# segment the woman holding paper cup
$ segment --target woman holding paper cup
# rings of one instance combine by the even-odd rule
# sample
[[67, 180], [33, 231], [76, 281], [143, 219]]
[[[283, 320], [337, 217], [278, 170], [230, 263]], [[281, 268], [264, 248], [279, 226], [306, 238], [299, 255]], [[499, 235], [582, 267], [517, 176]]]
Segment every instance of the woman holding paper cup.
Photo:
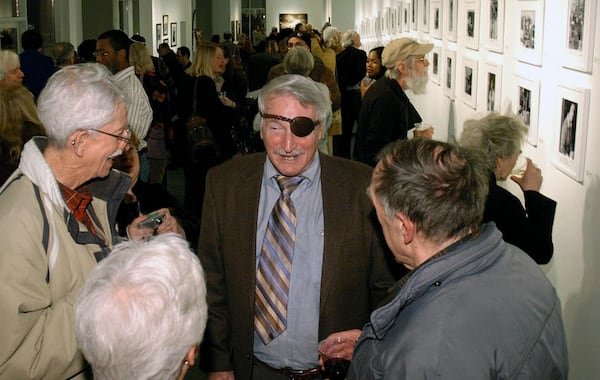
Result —
[[[521, 145], [527, 133], [527, 127], [517, 116], [506, 116], [495, 113], [491, 113], [480, 119], [467, 120], [459, 140], [461, 146], [479, 151], [484, 157], [488, 166], [490, 175], [490, 189], [484, 212], [483, 223], [493, 221], [502, 233], [505, 241], [520, 248], [539, 264], [545, 264], [549, 262], [553, 254], [552, 230], [556, 206], [556, 202], [540, 193], [542, 179], [541, 170], [527, 157], [523, 163], [521, 170], [514, 170], [521, 151]], [[502, 187], [498, 186], [497, 181], [504, 181], [510, 176], [511, 180], [518, 184], [523, 192], [525, 208], [518, 198]]]

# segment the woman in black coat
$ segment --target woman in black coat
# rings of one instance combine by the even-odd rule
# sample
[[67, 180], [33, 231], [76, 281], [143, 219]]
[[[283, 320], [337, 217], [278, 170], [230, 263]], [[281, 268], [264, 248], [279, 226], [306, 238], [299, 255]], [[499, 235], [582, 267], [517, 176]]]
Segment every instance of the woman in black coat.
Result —
[[[459, 142], [461, 146], [480, 151], [487, 163], [490, 175], [490, 187], [484, 213], [483, 222], [494, 222], [503, 235], [504, 240], [520, 248], [539, 264], [546, 264], [551, 260], [553, 253], [552, 230], [556, 206], [556, 202], [540, 193], [542, 178], [541, 172], [528, 157], [525, 169], [518, 172], [512, 170], [521, 152], [521, 145], [527, 133], [527, 127], [517, 116], [505, 116], [492, 113], [480, 119], [466, 121]], [[525, 209], [518, 198], [502, 187], [498, 186], [497, 181], [505, 181], [508, 177], [522, 188], [525, 204]]]

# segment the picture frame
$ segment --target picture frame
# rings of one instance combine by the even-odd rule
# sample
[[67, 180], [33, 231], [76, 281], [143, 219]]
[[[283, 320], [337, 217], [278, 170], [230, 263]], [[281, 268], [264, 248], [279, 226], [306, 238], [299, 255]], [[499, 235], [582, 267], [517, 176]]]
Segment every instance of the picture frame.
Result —
[[418, 5], [418, 1], [420, 0], [411, 0], [410, 9], [411, 12], [410, 29], [416, 31], [418, 26], [418, 12], [419, 10]]
[[446, 49], [443, 58], [443, 68], [444, 66], [443, 75], [443, 93], [451, 99], [455, 99], [456, 69], [456, 50], [452, 50]]
[[441, 50], [440, 46], [434, 45], [431, 54], [430, 64], [431, 70], [430, 77], [430, 81], [435, 84], [440, 85], [440, 79], [442, 68], [442, 61]]
[[504, 28], [505, 0], [489, 0], [482, 13], [482, 20], [488, 20], [487, 29], [483, 35], [483, 41], [488, 50], [495, 52], [502, 53], [504, 49]]
[[156, 49], [158, 49], [159, 44], [160, 45], [162, 37], [162, 25], [161, 23], [157, 23], [155, 27], [155, 33], [156, 37], [155, 41], [156, 45]]
[[283, 29], [288, 28], [294, 29], [295, 25], [299, 23], [306, 24], [308, 23], [308, 17], [307, 13], [279, 13], [279, 30]]
[[404, 24], [404, 18], [403, 14], [404, 6], [404, 2], [402, 1], [398, 1], [397, 5], [396, 16], [396, 33], [399, 34], [403, 32]]
[[527, 143], [533, 146], [537, 146], [538, 136], [539, 101], [540, 91], [540, 81], [523, 77], [517, 74], [515, 83], [514, 106], [514, 112], [528, 127]]
[[496, 63], [488, 62], [483, 65], [483, 74], [482, 78], [483, 82], [483, 90], [480, 97], [480, 104], [485, 107], [485, 112], [501, 112], [502, 74], [502, 65]]
[[430, 23], [430, 33], [434, 38], [438, 39], [442, 38], [443, 13], [442, 12], [443, 9], [441, 0], [431, 0], [430, 11], [430, 17], [431, 15]]
[[473, 50], [479, 50], [479, 40], [480, 34], [479, 30], [480, 20], [480, 0], [465, 0], [462, 10], [462, 23], [464, 26], [462, 35], [464, 39], [466, 47]]
[[544, 20], [544, 10], [545, 0], [518, 0], [516, 3], [516, 16], [515, 20], [518, 20], [519, 31], [515, 34], [517, 41], [515, 41], [517, 60], [539, 66], [542, 64], [542, 48]]
[[410, 30], [411, 8], [410, 9], [411, 3], [407, 1], [402, 2], [402, 31], [405, 32], [409, 32]]
[[169, 39], [168, 38], [164, 38], [162, 41], [162, 43], [168, 44], [169, 43]]
[[584, 72], [591, 72], [593, 61], [593, 50], [594, 46], [596, 6], [597, 2], [592, 0], [563, 0], [563, 25], [565, 30], [564, 34], [565, 38], [563, 44], [564, 54], [562, 54], [563, 60], [562, 64], [564, 67]]
[[587, 135], [589, 108], [590, 90], [586, 89], [568, 87], [567, 85], [559, 85], [557, 91], [555, 141], [553, 149], [552, 160], [555, 167], [570, 177], [579, 182], [583, 182], [585, 165], [585, 154], [587, 142]]
[[476, 109], [477, 105], [478, 65], [478, 60], [467, 56], [463, 56], [460, 73], [460, 82], [459, 93], [461, 98], [464, 102], [466, 104], [473, 109]]
[[170, 23], [170, 46], [173, 47], [177, 46], [177, 23]]
[[443, 23], [443, 34], [444, 38], [455, 43], [457, 40], [458, 12], [458, 0], [443, 0], [443, 14], [444, 18]]
[[168, 29], [169, 25], [168, 19], [168, 15], [163, 15], [162, 18], [162, 34], [163, 36], [167, 36], [169, 31]]
[[419, 0], [419, 9], [418, 13], [419, 17], [419, 30], [425, 33], [429, 32], [430, 5], [430, 0]]

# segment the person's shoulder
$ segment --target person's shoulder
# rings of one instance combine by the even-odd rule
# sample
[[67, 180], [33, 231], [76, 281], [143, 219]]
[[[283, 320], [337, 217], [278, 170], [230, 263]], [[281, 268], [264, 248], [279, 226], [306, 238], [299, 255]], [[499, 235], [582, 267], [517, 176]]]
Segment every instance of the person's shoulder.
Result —
[[320, 158], [321, 162], [321, 166], [324, 171], [334, 173], [338, 175], [350, 178], [363, 177], [367, 177], [370, 179], [373, 169], [372, 167], [361, 162], [340, 157], [321, 154]]

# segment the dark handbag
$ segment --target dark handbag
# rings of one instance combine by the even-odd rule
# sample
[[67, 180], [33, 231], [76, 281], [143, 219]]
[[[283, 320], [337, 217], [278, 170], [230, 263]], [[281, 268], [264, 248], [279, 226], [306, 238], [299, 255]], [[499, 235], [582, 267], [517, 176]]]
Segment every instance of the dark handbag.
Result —
[[194, 83], [194, 93], [192, 109], [192, 113], [186, 121], [187, 138], [191, 146], [191, 154], [193, 162], [197, 163], [219, 156], [219, 149], [213, 134], [209, 127], [206, 124], [206, 119], [197, 113], [197, 77]]

